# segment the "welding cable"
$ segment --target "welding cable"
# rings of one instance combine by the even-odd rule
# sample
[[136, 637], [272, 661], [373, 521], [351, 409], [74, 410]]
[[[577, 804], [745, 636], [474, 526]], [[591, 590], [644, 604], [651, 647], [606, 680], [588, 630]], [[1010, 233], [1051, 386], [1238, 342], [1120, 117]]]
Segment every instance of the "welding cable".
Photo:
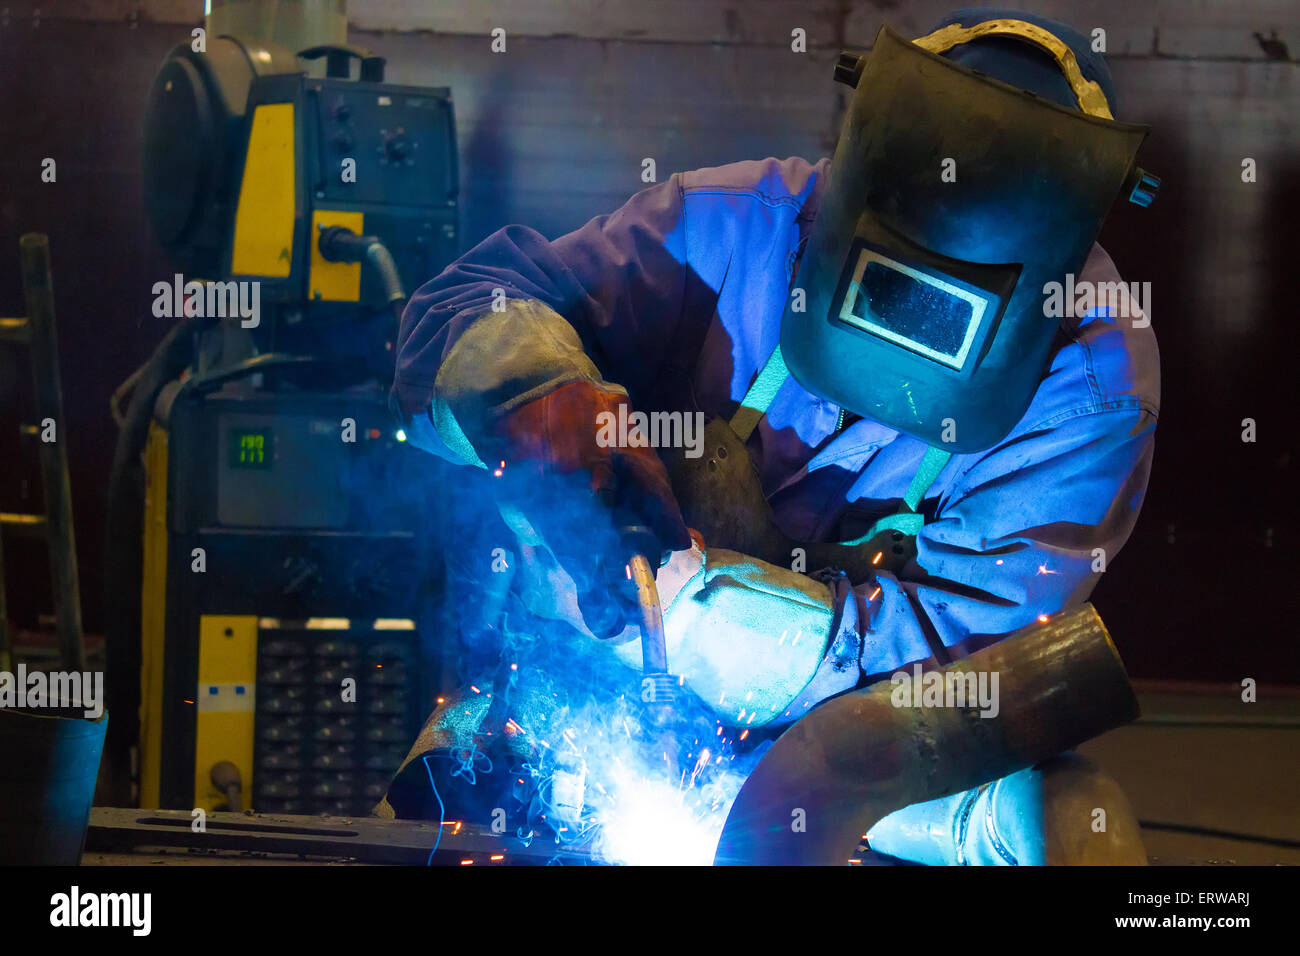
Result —
[[[187, 316], [176, 323], [155, 348], [149, 359], [115, 390], [121, 422], [109, 474], [103, 540], [114, 543], [105, 553], [103, 575], [103, 627], [105, 644], [107, 705], [115, 715], [106, 734], [104, 760], [107, 766], [124, 769], [130, 766], [132, 748], [140, 737], [142, 598], [145, 481], [144, 454], [158, 398], [168, 384], [180, 377], [193, 360], [195, 337], [214, 320]], [[130, 792], [118, 792], [115, 797], [130, 801]]]
[[[447, 756], [456, 763], [451, 772], [452, 777], [462, 776], [469, 785], [474, 786], [477, 780], [477, 773], [490, 774], [494, 768], [493, 762], [485, 752], [478, 750], [477, 745], [473, 744], [468, 748], [456, 748]], [[476, 758], [481, 758], [486, 763], [486, 767], [479, 766], [476, 772], [475, 764]], [[468, 756], [456, 756], [456, 750], [463, 752], [468, 752]]]
[[390, 303], [398, 305], [405, 299], [405, 294], [394, 259], [384, 243], [377, 238], [366, 237], [370, 239], [366, 247], [366, 258], [378, 275], [384, 286], [386, 298]]
[[143, 377], [148, 365], [148, 361], [138, 367], [132, 374], [115, 389], [110, 397], [110, 414], [119, 430], [125, 426], [126, 418], [124, 404], [129, 398], [132, 391]]
[[[477, 773], [492, 773], [493, 767], [491, 759], [474, 744], [467, 748], [449, 748], [445, 753], [435, 752], [427, 753], [422, 757], [433, 795], [439, 805], [439, 821], [438, 836], [429, 856], [427, 865], [431, 865], [440, 842], [446, 814], [445, 806], [438, 789], [429, 762], [431, 758], [445, 755], [453, 764], [451, 777], [461, 776], [469, 786], [476, 785]], [[484, 767], [480, 764], [476, 771], [475, 762], [478, 757], [488, 765]], [[458, 756], [458, 752], [468, 753], [468, 756]]]
[[400, 323], [402, 304], [406, 297], [394, 259], [383, 241], [375, 236], [361, 236], [344, 226], [321, 227], [318, 242], [318, 248], [323, 258], [329, 262], [367, 263], [375, 272], [383, 287], [385, 297]]
[[1155, 830], [1209, 837], [1242, 842], [1256, 843], [1290, 849], [1300, 849], [1300, 841], [1283, 837], [1275, 837], [1262, 834], [1254, 834], [1193, 825], [1151, 820], [1139, 820], [1139, 826], [1144, 830]]
[[439, 805], [439, 822], [436, 840], [425, 866], [431, 866], [436, 852], [440, 844], [442, 831], [445, 821], [445, 806], [439, 793], [428, 761], [433, 754], [426, 754], [422, 759], [426, 769], [433, 794]]

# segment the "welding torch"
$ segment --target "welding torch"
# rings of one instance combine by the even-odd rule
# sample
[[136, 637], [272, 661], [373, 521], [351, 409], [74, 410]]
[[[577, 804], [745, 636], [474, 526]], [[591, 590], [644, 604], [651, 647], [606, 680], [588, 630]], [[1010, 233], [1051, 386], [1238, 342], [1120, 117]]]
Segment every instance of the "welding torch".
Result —
[[626, 573], [635, 590], [641, 638], [643, 674], [641, 697], [651, 722], [660, 732], [659, 739], [671, 774], [676, 772], [676, 739], [671, 730], [674, 721], [677, 679], [669, 672], [661, 604], [655, 578], [661, 552], [657, 538], [649, 528], [621, 516], [616, 521], [624, 551], [627, 556]]

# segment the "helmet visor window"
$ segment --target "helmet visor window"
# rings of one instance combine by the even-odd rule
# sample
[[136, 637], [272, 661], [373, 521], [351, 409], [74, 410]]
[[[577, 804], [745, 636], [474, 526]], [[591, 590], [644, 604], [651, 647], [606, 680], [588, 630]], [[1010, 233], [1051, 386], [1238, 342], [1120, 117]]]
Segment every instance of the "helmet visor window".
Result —
[[996, 301], [991, 295], [970, 289], [895, 261], [870, 248], [859, 248], [853, 274], [839, 311], [839, 319], [847, 324], [880, 337], [927, 358], [957, 370], [964, 367], [985, 317], [996, 310]]

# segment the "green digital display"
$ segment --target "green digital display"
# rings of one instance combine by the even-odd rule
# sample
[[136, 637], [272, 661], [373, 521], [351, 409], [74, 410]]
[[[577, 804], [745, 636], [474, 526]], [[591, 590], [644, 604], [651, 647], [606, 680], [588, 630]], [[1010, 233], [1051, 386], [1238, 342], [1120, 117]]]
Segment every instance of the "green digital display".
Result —
[[273, 431], [268, 428], [241, 429], [235, 427], [229, 431], [229, 468], [264, 470], [271, 468], [273, 457]]

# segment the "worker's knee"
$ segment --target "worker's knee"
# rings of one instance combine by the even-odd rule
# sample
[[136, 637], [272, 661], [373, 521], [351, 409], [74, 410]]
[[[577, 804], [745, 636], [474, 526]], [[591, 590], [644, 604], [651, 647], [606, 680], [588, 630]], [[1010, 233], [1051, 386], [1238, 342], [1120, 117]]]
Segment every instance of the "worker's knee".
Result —
[[1065, 753], [1045, 762], [1031, 772], [1038, 774], [1043, 823], [1042, 862], [1051, 865], [1146, 865], [1146, 860], [1137, 819], [1118, 783], [1090, 759], [1076, 753]]

